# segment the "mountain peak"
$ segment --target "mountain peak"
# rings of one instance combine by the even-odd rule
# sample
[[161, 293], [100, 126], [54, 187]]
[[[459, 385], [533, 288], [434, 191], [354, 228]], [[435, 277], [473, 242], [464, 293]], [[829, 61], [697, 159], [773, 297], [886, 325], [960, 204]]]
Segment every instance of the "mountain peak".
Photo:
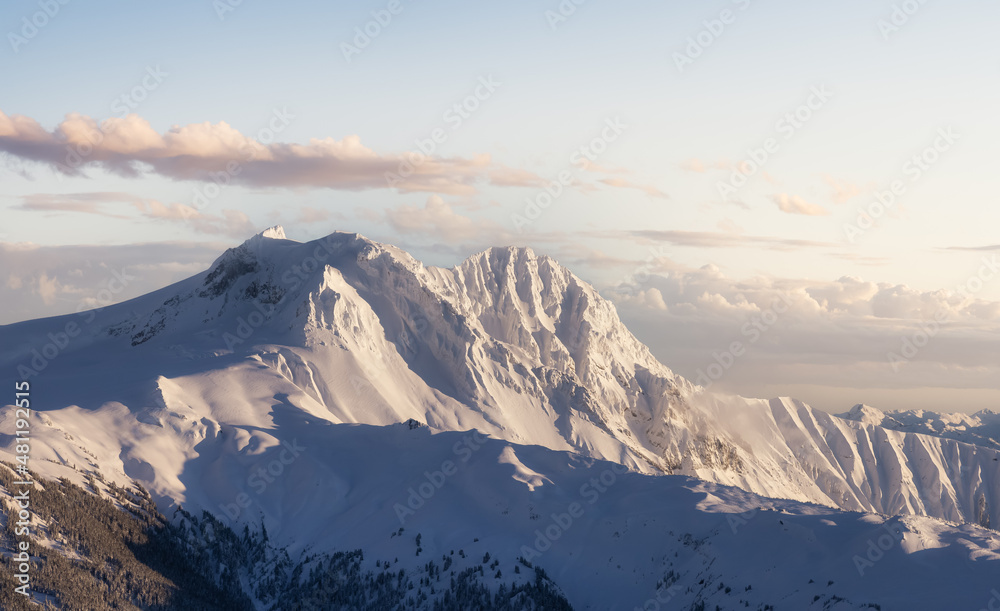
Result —
[[864, 424], [869, 424], [880, 425], [885, 418], [885, 414], [876, 408], [862, 403], [855, 405], [852, 409], [847, 412], [838, 415], [838, 417], [848, 420], [852, 420], [860, 422]]
[[465, 260], [459, 267], [480, 266], [490, 269], [497, 273], [518, 276], [522, 276], [530, 269], [534, 269], [541, 265], [557, 263], [549, 257], [537, 254], [529, 247], [505, 246], [503, 247], [491, 247], [472, 255]]
[[510, 245], [506, 246], [495, 246], [487, 248], [484, 252], [494, 254], [508, 253], [511, 254], [522, 254], [528, 257], [535, 257], [537, 256], [531, 247], [527, 246], [519, 246]]
[[[491, 247], [478, 253], [478, 257], [482, 257], [488, 260], [493, 260], [506, 262], [529, 261], [534, 261], [546, 259], [550, 257], [536, 254], [532, 248], [527, 246], [511, 246], [501, 246]], [[470, 259], [477, 258], [477, 255], [472, 255]]]
[[[621, 321], [612, 303], [554, 259], [525, 248], [501, 247], [480, 252], [454, 268], [425, 267], [400, 248], [342, 231], [307, 242], [281, 239], [267, 231], [224, 253], [210, 269], [162, 290], [96, 312], [88, 334], [50, 364], [37, 357], [48, 381], [39, 392], [39, 403], [88, 406], [85, 428], [102, 437], [78, 442], [53, 427], [40, 447], [51, 453], [37, 457], [88, 465], [89, 448], [118, 448], [93, 460], [139, 477], [159, 495], [200, 508], [219, 508], [238, 494], [228, 483], [254, 449], [274, 440], [292, 442], [299, 432], [319, 429], [312, 423], [386, 425], [425, 423], [428, 433], [476, 431], [505, 442], [550, 447], [591, 459], [610, 460], [637, 471], [689, 475], [758, 493], [836, 506], [853, 511], [903, 512], [982, 524], [1000, 524], [998, 444], [992, 429], [959, 419], [888, 413], [860, 404], [841, 417], [860, 423], [853, 425], [791, 399], [766, 401], [703, 393], [658, 361]], [[51, 319], [0, 328], [0, 370], [12, 371], [32, 357], [24, 349], [54, 328]], [[538, 465], [527, 461], [514, 463], [515, 481], [537, 482]], [[297, 507], [280, 505], [267, 518], [285, 523]], [[347, 486], [334, 479], [329, 503], [339, 503]], [[309, 470], [284, 479], [290, 485], [313, 476]], [[80, 423], [80, 408], [73, 407], [64, 418]], [[274, 498], [285, 499], [283, 484], [275, 483]], [[209, 495], [196, 490], [206, 480], [212, 484]], [[223, 466], [210, 478], [217, 455]], [[88, 395], [77, 395], [85, 377]], [[899, 431], [884, 436], [876, 427]]]
[[256, 252], [261, 248], [264, 242], [274, 240], [287, 240], [283, 227], [280, 225], [275, 225], [264, 230], [249, 238], [243, 242], [242, 247], [249, 248]]
[[275, 225], [259, 233], [258, 235], [263, 238], [278, 239], [287, 239], [286, 235], [282, 226], [280, 225]]

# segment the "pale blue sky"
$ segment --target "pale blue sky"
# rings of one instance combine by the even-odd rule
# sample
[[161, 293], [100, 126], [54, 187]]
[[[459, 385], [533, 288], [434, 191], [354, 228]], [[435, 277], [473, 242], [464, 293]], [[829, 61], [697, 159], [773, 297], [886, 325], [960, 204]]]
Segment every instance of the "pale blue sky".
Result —
[[[438, 178], [453, 180], [463, 162], [488, 154], [491, 161], [459, 180], [468, 189], [398, 191], [371, 177], [322, 187], [301, 179], [302, 159], [240, 178], [193, 218], [182, 211], [206, 182], [187, 179], [137, 153], [128, 161], [137, 175], [125, 176], [88, 164], [84, 176], [62, 176], [24, 147], [30, 138], [0, 132], [2, 241], [44, 245], [120, 245], [168, 241], [204, 242], [206, 254], [278, 222], [296, 239], [311, 239], [340, 228], [404, 246], [429, 263], [449, 265], [493, 243], [524, 243], [556, 257], [603, 288], [625, 281], [654, 249], [667, 276], [711, 264], [732, 281], [736, 295], [751, 278], [828, 284], [848, 275], [870, 283], [904, 284], [927, 296], [967, 281], [990, 251], [944, 250], [956, 246], [985, 247], [1000, 244], [994, 178], [1000, 140], [1000, 53], [994, 41], [1000, 6], [987, 0], [808, 3], [746, 0], [702, 3], [585, 1], [553, 28], [545, 11], [559, 11], [558, 1], [491, 3], [398, 1], [400, 9], [362, 51], [347, 61], [341, 47], [391, 2], [343, 3], [245, 0], [221, 19], [212, 0], [150, 3], [69, 0], [31, 37], [22, 39], [24, 19], [41, 21], [38, 1], [13, 0], [0, 6], [1, 119], [18, 115], [35, 120], [57, 150], [65, 135], [56, 128], [71, 112], [102, 120], [117, 114], [119, 97], [139, 86], [150, 69], [165, 75], [132, 111], [159, 135], [177, 126], [222, 122], [253, 139], [279, 108], [295, 115], [276, 141], [307, 146], [314, 139], [357, 137], [374, 160], [393, 160], [440, 127], [448, 137], [431, 155], [449, 165]], [[19, 307], [70, 310], [87, 288], [60, 277], [62, 298], [27, 275], [14, 283], [25, 300]], [[566, 168], [574, 182], [524, 234], [516, 232], [513, 216]], [[896, 206], [852, 243], [844, 228], [895, 179], [906, 187]], [[729, 203], [717, 191], [750, 148], [762, 148], [773, 137], [779, 147]], [[588, 172], [570, 164], [572, 152], [600, 135], [607, 120], [616, 118], [626, 126]], [[455, 129], [444, 114], [489, 77], [501, 84]], [[942, 129], [960, 134], [916, 180], [903, 164], [932, 145]], [[680, 71], [675, 59], [726, 10], [733, 16], [700, 55]], [[816, 86], [833, 92], [792, 135], [776, 123], [807, 101]], [[897, 10], [919, 8], [885, 39], [878, 26]], [[1000, 301], [1000, 281], [986, 283], [977, 299]], [[518, 175], [517, 187], [489, 178], [497, 170]], [[191, 267], [187, 264], [156, 280], [180, 279]], [[664, 339], [636, 330], [650, 345]], [[898, 317], [919, 320], [920, 313], [901, 311]]]

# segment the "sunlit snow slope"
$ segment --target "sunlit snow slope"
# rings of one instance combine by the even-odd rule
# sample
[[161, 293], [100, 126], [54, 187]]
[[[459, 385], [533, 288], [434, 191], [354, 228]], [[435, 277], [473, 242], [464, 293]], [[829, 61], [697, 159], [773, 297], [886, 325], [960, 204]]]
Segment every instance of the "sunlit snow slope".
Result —
[[[238, 473], [252, 457], [292, 441], [298, 426], [349, 423], [385, 425], [414, 419], [435, 431], [479, 430], [494, 438], [613, 461], [647, 474], [684, 474], [770, 496], [888, 514], [922, 514], [959, 522], [1000, 525], [1000, 454], [994, 449], [943, 438], [885, 429], [872, 423], [835, 417], [790, 399], [755, 400], [711, 395], [669, 371], [622, 325], [612, 304], [554, 260], [525, 249], [494, 247], [451, 269], [425, 267], [402, 250], [341, 232], [306, 244], [290, 241], [276, 227], [225, 253], [206, 272], [145, 296], [98, 311], [0, 326], [0, 368], [6, 388], [24, 376], [33, 383], [33, 399], [46, 425], [34, 431], [33, 458], [135, 478], [163, 500], [198, 504], [208, 469], [217, 472], [213, 483]], [[267, 501], [272, 516], [291, 514], [310, 496], [284, 495]], [[5, 409], [0, 446], [12, 447], [10, 416]], [[309, 473], [300, 473], [302, 490], [312, 485]]]
[[1000, 449], [1000, 414], [992, 410], [982, 410], [973, 414], [959, 413], [945, 413], [917, 410], [883, 412], [868, 405], [858, 404], [838, 417], [854, 420], [895, 430], [938, 436], [995, 449]]

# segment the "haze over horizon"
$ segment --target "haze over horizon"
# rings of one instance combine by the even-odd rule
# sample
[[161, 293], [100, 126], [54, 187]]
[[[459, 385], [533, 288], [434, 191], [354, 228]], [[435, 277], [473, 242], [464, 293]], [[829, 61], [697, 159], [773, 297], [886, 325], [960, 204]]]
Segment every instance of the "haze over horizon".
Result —
[[991, 43], [1000, 6], [980, 0], [941, 5], [892, 2], [809, 5], [738, 0], [693, 6], [588, 2], [424, 5], [403, 0], [343, 6], [293, 1], [278, 14], [252, 2], [184, 2], [163, 5], [65, 3], [41, 20], [38, 2], [11, 2], [0, 8], [7, 43], [0, 55], [7, 86], [0, 98], [0, 169], [4, 225], [0, 233], [0, 323], [6, 324], [120, 302], [201, 272], [227, 248], [276, 223], [301, 242], [345, 229], [403, 248], [428, 265], [452, 266], [488, 246], [519, 245], [552, 256], [613, 300], [626, 324], [665, 365], [694, 381], [707, 374], [718, 388], [751, 397], [794, 396], [826, 411], [841, 412], [862, 401], [884, 410], [974, 411], [1000, 408], [1000, 367], [995, 348], [1000, 331], [999, 211], [988, 204], [1000, 133], [997, 49]]

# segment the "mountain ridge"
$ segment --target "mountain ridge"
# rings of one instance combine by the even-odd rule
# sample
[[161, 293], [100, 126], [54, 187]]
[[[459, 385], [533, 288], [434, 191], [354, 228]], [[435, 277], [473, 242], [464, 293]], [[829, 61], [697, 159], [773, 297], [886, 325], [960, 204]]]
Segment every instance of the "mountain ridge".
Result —
[[[287, 239], [281, 228], [271, 228], [226, 251], [205, 271], [154, 293], [88, 314], [92, 321], [46, 366], [39, 395], [57, 409], [44, 413], [69, 436], [85, 414], [104, 423], [94, 435], [109, 452], [101, 464], [124, 476], [135, 477], [162, 499], [183, 500], [189, 485], [175, 469], [211, 448], [221, 429], [239, 431], [240, 445], [216, 450], [224, 454], [290, 441], [276, 424], [272, 404], [318, 421], [383, 425], [414, 419], [435, 431], [476, 430], [514, 443], [534, 444], [619, 463], [644, 473], [678, 473], [773, 497], [815, 502], [849, 510], [928, 515], [958, 522], [1000, 524], [1000, 470], [995, 449], [942, 438], [931, 438], [825, 414], [792, 399], [756, 400], [708, 393], [660, 364], [618, 318], [614, 305], [556, 261], [516, 247], [486, 249], [451, 269], [427, 267], [400, 249], [343, 231], [304, 244]], [[2, 371], [15, 371], [27, 358], [23, 348], [73, 316], [0, 326], [4, 345], [21, 347], [0, 353]], [[82, 449], [53, 438], [52, 460], [88, 459]], [[170, 431], [170, 441], [152, 439], [149, 424]]]

